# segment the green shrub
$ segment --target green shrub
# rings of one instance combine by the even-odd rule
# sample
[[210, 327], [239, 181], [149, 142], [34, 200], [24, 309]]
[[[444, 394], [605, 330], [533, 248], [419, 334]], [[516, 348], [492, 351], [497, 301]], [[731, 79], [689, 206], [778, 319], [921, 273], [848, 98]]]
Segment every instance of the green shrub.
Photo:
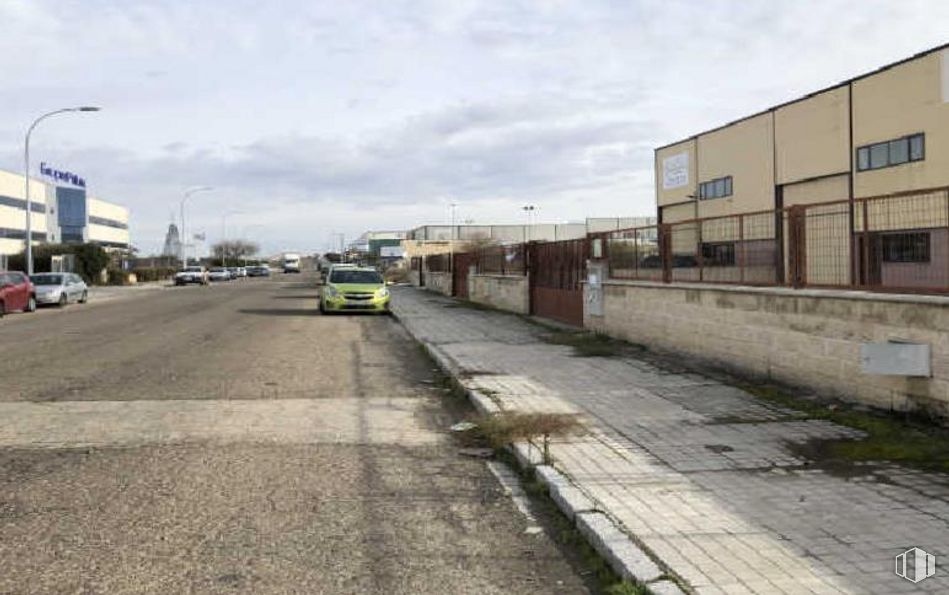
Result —
[[[95, 244], [85, 243], [87, 244], [41, 244], [33, 247], [33, 263], [35, 272], [51, 272], [51, 256], [74, 254], [76, 259], [76, 271], [88, 284], [97, 284], [100, 280], [100, 272], [110, 264], [110, 256], [102, 247]], [[8, 265], [11, 270], [26, 270], [26, 262], [25, 251], [9, 257]]]
[[132, 270], [132, 273], [136, 275], [137, 282], [149, 282], [160, 281], [172, 278], [176, 272], [176, 267], [140, 267]]

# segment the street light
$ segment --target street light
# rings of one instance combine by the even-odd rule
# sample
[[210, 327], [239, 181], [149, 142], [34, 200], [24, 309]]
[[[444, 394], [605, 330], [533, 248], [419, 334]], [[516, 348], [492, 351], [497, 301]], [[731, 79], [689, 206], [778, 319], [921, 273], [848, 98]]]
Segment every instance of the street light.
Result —
[[450, 203], [449, 207], [450, 211], [450, 222], [451, 226], [450, 230], [449, 251], [449, 272], [454, 270], [453, 254], [455, 234], [455, 215], [457, 206], [457, 203]]
[[532, 237], [532, 225], [533, 213], [536, 208], [534, 205], [526, 205], [521, 208], [525, 211], [527, 218], [527, 226], [525, 234], [527, 241], [531, 241]]
[[180, 203], [180, 212], [181, 228], [180, 232], [181, 236], [180, 249], [182, 264], [183, 267], [187, 266], [186, 253], [186, 249], [187, 237], [185, 231], [185, 222], [184, 209], [186, 200], [192, 195], [197, 192], [210, 191], [214, 190], [214, 187], [204, 186], [197, 186], [188, 189], [185, 191]]
[[241, 214], [241, 211], [226, 211], [222, 216], [222, 238], [223, 236], [221, 253], [222, 255], [222, 267], [226, 269], [227, 245], [227, 234], [226, 227], [227, 217], [231, 215], [236, 215]]
[[70, 112], [97, 112], [102, 108], [91, 106], [79, 106], [81, 107], [64, 108], [45, 113], [34, 120], [28, 129], [25, 138], [24, 160], [25, 178], [26, 224], [26, 246], [27, 274], [32, 275], [34, 271], [33, 266], [32, 243], [32, 203], [30, 193], [30, 138], [33, 131], [39, 123], [45, 119], [58, 114]]

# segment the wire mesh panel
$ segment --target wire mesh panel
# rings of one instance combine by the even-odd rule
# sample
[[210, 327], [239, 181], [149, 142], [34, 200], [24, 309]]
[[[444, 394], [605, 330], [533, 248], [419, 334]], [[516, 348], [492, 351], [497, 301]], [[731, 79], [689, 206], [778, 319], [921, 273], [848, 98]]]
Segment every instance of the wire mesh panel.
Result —
[[700, 239], [701, 221], [698, 220], [673, 224], [668, 227], [670, 256], [666, 263], [670, 270], [669, 278], [673, 281], [686, 282], [697, 282], [702, 280], [700, 272], [699, 261], [701, 254], [699, 249], [701, 240]]
[[804, 268], [803, 285], [844, 287], [853, 285], [852, 272], [850, 221], [852, 207], [848, 201], [825, 204], [808, 205], [803, 207], [803, 243], [788, 249], [803, 250], [802, 264]]
[[476, 253], [477, 269], [479, 273], [502, 275], [522, 276], [526, 274], [525, 244], [512, 244], [510, 245], [492, 245], [479, 248]]
[[689, 282], [853, 288], [908, 292], [949, 292], [949, 189], [943, 188], [878, 197], [791, 206], [777, 210], [690, 220], [663, 225], [614, 231], [605, 235], [609, 277], [616, 279]]
[[606, 238], [606, 253], [608, 260], [610, 278], [625, 279], [649, 280], [660, 281], [663, 277], [663, 266], [658, 237], [658, 225], [610, 232]]
[[949, 291], [949, 190], [941, 190], [896, 196], [856, 200], [854, 206], [854, 230], [859, 248], [858, 259], [855, 264], [860, 284], [866, 288], [905, 291]]
[[449, 254], [436, 254], [425, 256], [425, 269], [431, 272], [448, 272], [450, 269]]

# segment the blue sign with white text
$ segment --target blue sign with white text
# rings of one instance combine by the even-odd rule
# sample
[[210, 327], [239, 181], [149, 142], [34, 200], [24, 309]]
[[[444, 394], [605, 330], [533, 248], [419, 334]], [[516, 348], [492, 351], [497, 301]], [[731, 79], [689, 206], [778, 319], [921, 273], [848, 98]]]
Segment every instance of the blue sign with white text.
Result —
[[40, 163], [40, 171], [41, 175], [49, 177], [58, 182], [64, 182], [68, 184], [82, 188], [85, 188], [86, 184], [83, 178], [71, 172], [57, 170], [47, 166], [45, 162]]

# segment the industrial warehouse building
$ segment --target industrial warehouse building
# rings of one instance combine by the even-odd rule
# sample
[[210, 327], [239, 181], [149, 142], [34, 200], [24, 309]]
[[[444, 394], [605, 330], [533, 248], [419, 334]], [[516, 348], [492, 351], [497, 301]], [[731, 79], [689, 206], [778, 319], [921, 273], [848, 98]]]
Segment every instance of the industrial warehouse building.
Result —
[[[129, 248], [128, 208], [87, 195], [86, 188], [55, 184], [31, 178], [30, 191], [32, 202], [32, 233], [34, 243], [76, 243], [89, 242], [98, 244], [108, 249], [125, 249]], [[22, 252], [25, 246], [26, 224], [25, 181], [22, 174], [0, 170], [0, 260], [7, 256]]]
[[673, 280], [828, 286], [845, 286], [949, 290], [949, 49], [946, 45], [655, 150], [657, 208], [671, 262]]

